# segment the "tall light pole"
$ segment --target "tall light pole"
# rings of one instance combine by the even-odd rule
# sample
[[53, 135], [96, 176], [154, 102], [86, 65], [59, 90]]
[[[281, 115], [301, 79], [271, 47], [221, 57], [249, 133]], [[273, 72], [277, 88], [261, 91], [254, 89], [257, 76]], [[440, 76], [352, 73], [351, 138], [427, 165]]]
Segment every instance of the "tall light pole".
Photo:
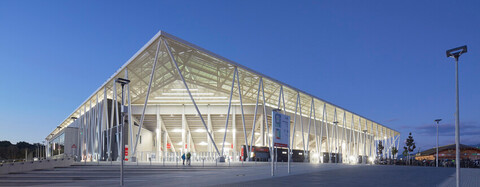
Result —
[[462, 54], [467, 52], [467, 46], [465, 45], [460, 47], [459, 47], [448, 50], [446, 52], [447, 57], [451, 57], [455, 58], [455, 69], [456, 89], [456, 103], [455, 124], [455, 132], [456, 152], [456, 186], [459, 187], [460, 185], [460, 145], [459, 122], [459, 96], [458, 65], [458, 60], [459, 58]]
[[436, 145], [436, 167], [438, 167], [438, 159], [439, 161], [438, 155], [439, 154], [438, 151], [439, 144], [438, 146], [439, 138], [439, 122], [443, 119], [436, 119], [435, 122], [437, 123], [437, 127], [436, 131], [437, 130]]
[[120, 186], [123, 186], [124, 184], [124, 180], [123, 171], [125, 156], [125, 144], [123, 136], [124, 134], [124, 126], [126, 122], [128, 122], [127, 118], [128, 114], [128, 110], [126, 106], [124, 106], [124, 86], [128, 84], [129, 84], [130, 80], [121, 78], [117, 78], [116, 80], [115, 78], [115, 82], [121, 84], [122, 95], [121, 96], [121, 115], [120, 126], [121, 132], [120, 137], [120, 141], [122, 149], [123, 150], [118, 150], [122, 152], [121, 155], [120, 179]]

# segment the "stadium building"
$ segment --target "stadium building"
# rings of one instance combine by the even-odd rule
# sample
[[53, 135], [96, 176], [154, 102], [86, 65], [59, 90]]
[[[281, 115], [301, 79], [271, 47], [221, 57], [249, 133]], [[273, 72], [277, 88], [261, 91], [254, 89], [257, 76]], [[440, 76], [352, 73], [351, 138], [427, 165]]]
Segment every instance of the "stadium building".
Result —
[[[363, 116], [338, 106], [241, 65], [167, 33], [160, 31], [144, 46], [46, 137], [48, 157], [73, 156], [82, 161], [119, 161], [123, 149], [128, 161], [173, 161], [185, 152], [191, 152], [194, 160], [203, 160], [212, 161], [222, 157], [232, 161], [247, 160], [268, 160], [272, 139], [272, 110], [279, 110], [291, 118], [290, 139], [293, 161], [363, 163], [373, 159], [376, 155], [376, 145], [381, 141], [385, 148], [382, 157], [392, 157], [390, 147], [398, 147], [400, 133]], [[131, 81], [123, 86], [119, 83], [124, 79]], [[286, 150], [277, 152], [280, 156], [288, 154]], [[125, 143], [124, 149], [119, 141]]]

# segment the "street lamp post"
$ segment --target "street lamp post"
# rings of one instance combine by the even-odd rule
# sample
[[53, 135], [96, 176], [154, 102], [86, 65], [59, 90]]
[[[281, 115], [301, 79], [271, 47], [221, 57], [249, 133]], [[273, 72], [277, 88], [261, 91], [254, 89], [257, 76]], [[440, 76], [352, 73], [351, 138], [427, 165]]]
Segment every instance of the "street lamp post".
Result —
[[455, 123], [455, 132], [456, 152], [456, 186], [459, 187], [460, 185], [460, 144], [459, 115], [459, 96], [458, 65], [458, 60], [459, 58], [462, 54], [467, 52], [467, 46], [465, 45], [460, 47], [459, 47], [448, 50], [446, 52], [447, 57], [451, 57], [455, 58], [455, 69], [456, 89], [456, 102]]
[[436, 145], [436, 167], [438, 167], [439, 158], [438, 157], [439, 152], [438, 154], [438, 148], [439, 144], [438, 146], [439, 138], [439, 129], [438, 131], [439, 127], [439, 122], [443, 119], [436, 119], [435, 122], [437, 123], [437, 127], [436, 131], [437, 130]]
[[124, 184], [124, 180], [123, 171], [125, 156], [125, 143], [123, 138], [124, 132], [124, 126], [127, 121], [128, 118], [126, 118], [128, 114], [127, 108], [124, 105], [124, 86], [127, 84], [129, 84], [130, 80], [121, 78], [118, 78], [114, 81], [117, 83], [121, 84], [122, 95], [121, 96], [121, 115], [120, 126], [121, 132], [120, 137], [120, 141], [122, 149], [123, 150], [118, 150], [122, 152], [121, 155], [120, 179], [120, 186], [123, 186]]

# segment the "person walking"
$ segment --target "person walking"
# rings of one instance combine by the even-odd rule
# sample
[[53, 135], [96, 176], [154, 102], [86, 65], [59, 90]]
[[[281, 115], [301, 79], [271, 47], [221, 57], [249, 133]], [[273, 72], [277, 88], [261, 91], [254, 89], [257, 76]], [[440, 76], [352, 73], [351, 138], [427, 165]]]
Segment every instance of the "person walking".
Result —
[[187, 154], [187, 162], [189, 166], [191, 163], [191, 154], [189, 151]]
[[185, 153], [183, 153], [181, 159], [182, 157], [183, 162], [183, 165], [185, 165], [185, 161], [186, 157], [185, 158]]

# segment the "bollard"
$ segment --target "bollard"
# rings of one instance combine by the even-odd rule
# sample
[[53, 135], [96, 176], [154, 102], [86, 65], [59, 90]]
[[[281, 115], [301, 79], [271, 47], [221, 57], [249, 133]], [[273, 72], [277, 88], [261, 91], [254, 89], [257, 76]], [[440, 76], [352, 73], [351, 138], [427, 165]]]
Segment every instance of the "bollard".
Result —
[[165, 166], [165, 158], [163, 158], [163, 166]]
[[176, 156], [175, 159], [177, 168], [178, 166], [178, 160]]
[[215, 163], [216, 165], [214, 166], [217, 166], [217, 159], [215, 159]]
[[202, 167], [204, 167], [204, 163], [205, 159], [204, 157], [203, 160]]
[[230, 168], [230, 157], [228, 160], [229, 166]]

